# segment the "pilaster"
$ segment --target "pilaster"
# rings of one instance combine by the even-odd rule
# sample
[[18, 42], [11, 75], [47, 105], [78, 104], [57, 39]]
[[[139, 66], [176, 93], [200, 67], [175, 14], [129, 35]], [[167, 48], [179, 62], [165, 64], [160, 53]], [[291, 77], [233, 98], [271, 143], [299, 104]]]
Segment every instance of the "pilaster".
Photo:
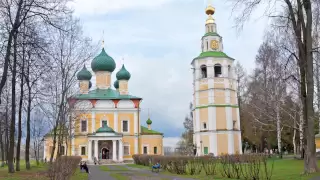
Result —
[[88, 160], [91, 161], [92, 161], [92, 142], [90, 139], [88, 142]]
[[116, 151], [117, 153], [116, 146], [116, 140], [111, 141], [113, 142], [113, 153], [112, 151], [113, 156], [112, 158], [114, 162], [115, 160], [116, 162]]
[[114, 131], [117, 132], [118, 132], [118, 112], [116, 112], [118, 111], [114, 112]]
[[91, 127], [91, 133], [94, 133], [96, 130], [95, 124], [96, 124], [95, 112], [93, 110], [92, 112], [92, 127], [91, 125], [92, 129]]

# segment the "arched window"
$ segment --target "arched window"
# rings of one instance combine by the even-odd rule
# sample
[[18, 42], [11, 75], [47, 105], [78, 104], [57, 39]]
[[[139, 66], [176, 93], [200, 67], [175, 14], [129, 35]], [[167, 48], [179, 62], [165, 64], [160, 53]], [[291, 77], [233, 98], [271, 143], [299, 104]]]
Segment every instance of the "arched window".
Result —
[[207, 125], [204, 121], [203, 125], [203, 129], [207, 129]]
[[206, 44], [207, 46], [207, 51], [209, 48], [209, 44], [207, 40]]
[[207, 69], [206, 65], [201, 65], [200, 70], [201, 68], [201, 77], [203, 78], [207, 78]]
[[228, 77], [231, 78], [232, 74], [231, 67], [232, 66], [228, 65]]
[[216, 64], [215, 66], [214, 64], [214, 69], [215, 77], [222, 77], [222, 68], [220, 64]]

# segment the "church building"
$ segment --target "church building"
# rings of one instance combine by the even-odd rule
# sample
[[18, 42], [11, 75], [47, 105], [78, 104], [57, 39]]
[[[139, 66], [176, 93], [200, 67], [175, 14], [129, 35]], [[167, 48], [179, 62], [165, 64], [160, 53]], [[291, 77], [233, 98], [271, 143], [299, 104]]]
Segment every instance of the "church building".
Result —
[[[163, 155], [163, 134], [154, 130], [151, 128], [152, 122], [150, 118], [146, 121], [147, 127], [141, 126], [140, 113], [140, 106], [142, 98], [135, 96], [129, 94], [129, 82], [131, 75], [123, 64], [121, 68], [116, 74], [117, 80], [112, 84], [111, 76], [116, 68], [116, 64], [113, 58], [107, 54], [104, 47], [98, 56], [93, 59], [91, 63], [91, 68], [95, 74], [96, 78], [96, 88], [91, 90], [92, 86], [91, 80], [92, 74], [85, 66], [77, 73], [80, 89], [79, 94], [73, 96], [69, 98], [69, 105], [72, 109], [72, 114], [70, 117], [70, 128], [68, 130], [68, 136], [61, 147], [60, 152], [64, 155], [70, 155], [81, 156], [84, 161], [93, 162], [94, 158], [108, 162], [122, 162], [126, 160], [132, 160], [132, 155], [137, 154], [150, 154]], [[49, 132], [44, 139], [44, 157], [49, 161], [53, 146], [53, 140], [52, 136], [53, 132]], [[58, 148], [55, 148], [55, 155]]]
[[239, 109], [237, 94], [237, 87], [236, 76], [234, 70], [234, 59], [230, 57], [223, 52], [223, 45], [222, 38], [217, 31], [217, 26], [213, 17], [216, 9], [209, 4], [205, 11], [208, 16], [205, 26], [205, 33], [202, 38], [201, 45], [202, 52], [198, 57], [194, 58], [191, 64], [193, 69], [193, 85], [194, 91], [193, 95], [194, 105], [193, 117], [194, 133], [194, 144], [197, 155], [201, 156], [202, 155], [212, 154], [216, 156], [224, 154], [242, 154], [242, 148]]

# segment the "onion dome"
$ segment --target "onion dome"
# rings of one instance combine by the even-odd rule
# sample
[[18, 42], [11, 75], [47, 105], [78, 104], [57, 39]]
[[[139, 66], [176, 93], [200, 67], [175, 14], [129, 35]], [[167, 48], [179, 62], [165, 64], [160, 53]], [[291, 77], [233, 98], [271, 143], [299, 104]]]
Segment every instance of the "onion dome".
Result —
[[147, 118], [149, 119], [145, 122], [149, 125], [153, 124], [152, 123], [152, 120], [151, 122], [150, 118]]
[[92, 83], [93, 82], [89, 81], [89, 90], [92, 86]]
[[111, 57], [106, 53], [104, 48], [103, 48], [100, 54], [94, 58], [92, 62], [91, 63], [91, 67], [94, 72], [100, 71], [104, 71], [113, 72], [115, 69], [116, 68], [116, 64], [113, 58]]
[[119, 81], [117, 79], [114, 83], [114, 87], [117, 89], [119, 89]]
[[77, 79], [80, 80], [90, 80], [92, 78], [92, 74], [88, 71], [85, 65], [84, 66], [77, 74]]
[[205, 11], [207, 15], [213, 15], [215, 12], [215, 8], [210, 5], [209, 4]]
[[115, 131], [111, 128], [108, 126], [106, 122], [103, 122], [102, 128], [101, 126], [96, 132], [97, 133], [115, 133]]
[[129, 80], [131, 76], [131, 75], [126, 69], [124, 65], [123, 65], [119, 72], [117, 72], [116, 77], [118, 80]]

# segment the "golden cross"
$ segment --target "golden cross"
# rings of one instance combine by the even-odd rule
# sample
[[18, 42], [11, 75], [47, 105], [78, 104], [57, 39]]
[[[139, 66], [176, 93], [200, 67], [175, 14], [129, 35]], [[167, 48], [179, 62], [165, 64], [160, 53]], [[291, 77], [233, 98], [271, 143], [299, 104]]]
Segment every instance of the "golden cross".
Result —
[[104, 47], [104, 29], [103, 32], [102, 43], [102, 47]]

